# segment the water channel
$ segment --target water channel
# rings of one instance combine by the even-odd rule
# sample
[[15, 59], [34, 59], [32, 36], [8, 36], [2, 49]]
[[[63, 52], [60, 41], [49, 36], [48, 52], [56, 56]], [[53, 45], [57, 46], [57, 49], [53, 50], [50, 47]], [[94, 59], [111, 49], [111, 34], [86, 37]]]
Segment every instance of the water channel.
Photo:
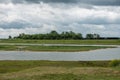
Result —
[[[44, 60], [59, 61], [96, 61], [109, 60], [120, 59], [120, 46], [116, 47], [118, 48], [109, 48], [105, 49], [93, 50], [89, 51], [75, 52], [39, 52], [23, 51], [0, 51], [0, 60]], [[103, 46], [101, 45], [97, 45], [98, 46]], [[92, 46], [96, 46], [96, 45], [92, 45]], [[81, 45], [84, 46], [86, 45]], [[104, 45], [107, 46], [109, 45]], [[77, 44], [76, 46], [78, 46]], [[87, 44], [86, 46], [88, 46]], [[113, 46], [115, 46], [114, 44]]]

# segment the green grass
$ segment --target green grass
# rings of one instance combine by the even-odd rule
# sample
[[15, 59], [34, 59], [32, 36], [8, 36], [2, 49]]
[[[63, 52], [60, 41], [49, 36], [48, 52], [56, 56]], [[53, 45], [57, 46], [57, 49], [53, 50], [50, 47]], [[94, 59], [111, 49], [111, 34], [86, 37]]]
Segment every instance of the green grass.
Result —
[[113, 76], [109, 75], [111, 76], [107, 75], [109, 76], [103, 75], [77, 75], [70, 73], [66, 74], [45, 74], [41, 76], [40, 75], [36, 75], [29, 77], [20, 77], [13, 79], [14, 78], [10, 79], [5, 79], [8, 80], [120, 80], [120, 78], [117, 74], [117, 76]]
[[71, 52], [82, 51], [86, 51], [100, 49], [109, 48], [113, 48], [115, 47], [101, 46], [24, 46], [20, 45], [22, 46], [16, 45], [0, 45], [0, 50], [13, 51], [23, 50], [24, 51], [56, 51], [61, 52], [59, 51], [66, 52]]
[[18, 49], [17, 46], [4, 45], [0, 45], [0, 50], [8, 50], [12, 51], [13, 50], [17, 50]]
[[107, 67], [108, 66], [110, 61], [91, 61], [93, 62], [89, 61], [0, 61], [0, 73], [5, 73], [14, 72], [22, 70], [36, 67], [43, 66], [47, 66], [51, 67], [49, 66], [56, 67], [68, 67], [66, 68], [71, 67]]
[[25, 50], [36, 51], [63, 51], [68, 52], [81, 51], [86, 51], [98, 49], [110, 48], [110, 47], [96, 46], [28, 46], [30, 47], [26, 47]]
[[101, 44], [106, 45], [104, 44], [109, 45], [120, 45], [120, 40], [24, 40], [18, 39], [14, 39], [8, 40], [10, 39], [3, 39], [5, 40], [0, 40], [0, 43], [32, 43], [36, 44], [34, 43], [39, 44]]
[[112, 61], [0, 61], [0, 80], [120, 80], [120, 68], [119, 64], [117, 67], [109, 67], [109, 63]]
[[[108, 65], [113, 61], [41, 61], [37, 60], [39, 61], [34, 60], [36, 61], [0, 61], [0, 73], [5, 73], [14, 72], [26, 69], [37, 67], [45, 67], [43, 66], [52, 67], [64, 67], [68, 68], [75, 67], [108, 67], [112, 65]], [[119, 61], [118, 67], [120, 63], [120, 60], [116, 61], [118, 62]]]

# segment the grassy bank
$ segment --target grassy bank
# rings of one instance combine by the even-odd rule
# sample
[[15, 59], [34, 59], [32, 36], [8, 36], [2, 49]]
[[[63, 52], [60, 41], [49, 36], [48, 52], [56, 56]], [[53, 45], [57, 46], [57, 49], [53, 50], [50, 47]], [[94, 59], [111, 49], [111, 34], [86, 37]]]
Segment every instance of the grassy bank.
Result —
[[0, 40], [0, 43], [32, 43], [36, 44], [34, 43], [39, 44], [97, 44], [101, 45], [99, 44], [108, 45], [120, 45], [120, 40], [26, 40], [16, 39], [18, 40], [14, 39], [9, 40], [11, 39], [7, 40], [9, 39], [4, 40], [6, 39], [2, 40]]
[[65, 68], [74, 67], [107, 67], [108, 66], [110, 61], [92, 61], [94, 62], [88, 61], [84, 62], [83, 60], [83, 62], [79, 61], [0, 61], [0, 73], [5, 73], [18, 71], [30, 68], [38, 67], [42, 66], [42, 67], [46, 66], [51, 67], [67, 67]]
[[[120, 66], [113, 67], [109, 67], [109, 63], [110, 65], [111, 61], [82, 61], [84, 62], [78, 61], [0, 61], [0, 80], [119, 80], [120, 78]], [[118, 63], [119, 64], [120, 64], [120, 62]]]
[[82, 51], [86, 51], [99, 49], [110, 48], [114, 48], [112, 47], [111, 47], [107, 46], [109, 47], [105, 46], [32, 46], [28, 45], [30, 46], [26, 46], [12, 45], [0, 45], [0, 50], [11, 51], [20, 51], [18, 50], [23, 51], [52, 51], [65, 52], [71, 52]]

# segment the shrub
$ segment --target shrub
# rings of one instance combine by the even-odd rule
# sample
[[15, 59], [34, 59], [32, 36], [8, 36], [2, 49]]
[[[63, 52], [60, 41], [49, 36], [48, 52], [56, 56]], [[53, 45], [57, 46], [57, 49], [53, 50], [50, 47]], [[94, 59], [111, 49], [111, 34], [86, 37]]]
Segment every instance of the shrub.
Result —
[[112, 60], [111, 62], [110, 60], [109, 66], [113, 67], [120, 66], [120, 60]]

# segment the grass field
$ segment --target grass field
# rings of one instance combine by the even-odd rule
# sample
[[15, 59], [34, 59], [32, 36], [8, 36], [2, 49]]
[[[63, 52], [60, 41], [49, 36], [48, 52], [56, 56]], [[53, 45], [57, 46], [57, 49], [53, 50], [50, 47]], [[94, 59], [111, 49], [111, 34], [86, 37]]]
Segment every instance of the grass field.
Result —
[[36, 44], [34, 43], [39, 44], [97, 44], [110, 45], [120, 45], [120, 40], [26, 40], [16, 39], [18, 40], [14, 39], [9, 40], [11, 39], [7, 40], [9, 39], [2, 39], [4, 40], [0, 40], [0, 43], [32, 43]]
[[58, 61], [60, 62], [56, 61], [0, 61], [0, 80], [120, 80], [120, 63], [119, 61], [119, 65], [115, 67], [109, 67], [109, 65], [111, 61], [91, 61], [93, 62], [87, 61], [83, 62], [79, 61]]
[[82, 51], [86, 51], [100, 49], [109, 48], [113, 48], [115, 47], [105, 46], [31, 46], [29, 45], [25, 46], [19, 45], [21, 46], [17, 45], [0, 45], [0, 50], [11, 51], [19, 51], [17, 50], [26, 51], [52, 51], [65, 52], [71, 52]]

